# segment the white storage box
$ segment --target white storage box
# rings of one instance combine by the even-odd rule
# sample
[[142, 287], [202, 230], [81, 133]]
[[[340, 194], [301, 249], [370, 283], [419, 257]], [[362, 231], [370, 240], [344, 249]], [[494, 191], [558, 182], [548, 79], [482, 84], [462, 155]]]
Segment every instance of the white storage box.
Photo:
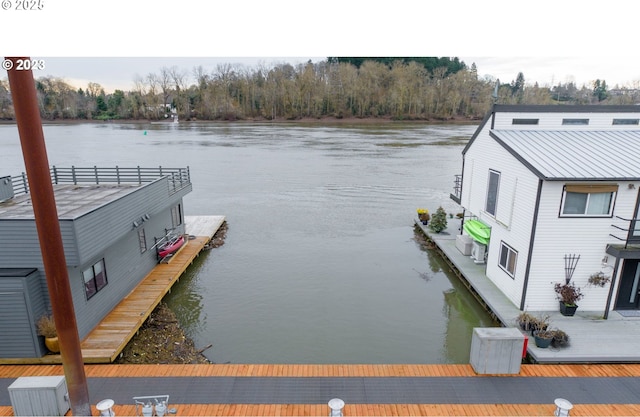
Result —
[[479, 374], [519, 374], [525, 343], [525, 337], [516, 327], [508, 327], [506, 328], [474, 328], [472, 338], [470, 357], [470, 362], [475, 372]]
[[38, 377], [21, 377], [12, 383], [8, 388], [9, 393], [14, 415], [19, 416], [64, 416], [70, 408], [66, 381], [64, 376], [40, 376]]
[[473, 239], [470, 236], [466, 235], [457, 235], [456, 238], [456, 247], [462, 254], [466, 256], [470, 256], [471, 255]]

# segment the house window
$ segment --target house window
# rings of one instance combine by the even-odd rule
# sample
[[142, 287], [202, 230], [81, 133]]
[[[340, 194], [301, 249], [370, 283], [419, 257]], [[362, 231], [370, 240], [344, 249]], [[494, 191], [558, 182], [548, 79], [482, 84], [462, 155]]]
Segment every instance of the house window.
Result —
[[517, 252], [509, 246], [503, 242], [501, 242], [500, 252], [499, 265], [507, 274], [513, 278], [515, 277], [515, 272], [517, 257]]
[[147, 248], [146, 237], [144, 228], [140, 228], [139, 230], [138, 228], [138, 235], [139, 243], [140, 253], [142, 253], [146, 252]]
[[500, 173], [496, 171], [490, 170], [489, 173], [485, 211], [495, 217], [496, 212], [497, 200], [499, 187], [500, 177]]
[[640, 121], [640, 119], [615, 119], [614, 117], [612, 125], [639, 125]]
[[182, 220], [181, 205], [179, 204], [171, 208], [171, 212], [172, 222], [173, 227], [176, 227], [182, 224]]
[[561, 209], [561, 215], [570, 217], [574, 216], [609, 217], [612, 215], [613, 205], [617, 191], [617, 185], [566, 185], [563, 194]]
[[562, 120], [562, 124], [565, 125], [588, 125], [589, 123], [589, 119], [568, 118], [567, 118]]
[[512, 119], [512, 125], [538, 125], [539, 121], [539, 119], [533, 119], [519, 118], [516, 118]]
[[95, 294], [107, 285], [107, 278], [105, 269], [104, 264], [104, 259], [101, 260], [85, 270], [82, 273], [84, 284], [85, 289], [85, 293], [87, 300], [94, 296]]

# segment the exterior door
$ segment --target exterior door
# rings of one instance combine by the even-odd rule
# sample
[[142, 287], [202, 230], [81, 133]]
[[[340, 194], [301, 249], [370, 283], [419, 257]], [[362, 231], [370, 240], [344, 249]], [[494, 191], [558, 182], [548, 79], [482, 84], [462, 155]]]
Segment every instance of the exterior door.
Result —
[[616, 309], [623, 310], [638, 309], [640, 305], [640, 260], [634, 259], [626, 259], [624, 262], [616, 303]]

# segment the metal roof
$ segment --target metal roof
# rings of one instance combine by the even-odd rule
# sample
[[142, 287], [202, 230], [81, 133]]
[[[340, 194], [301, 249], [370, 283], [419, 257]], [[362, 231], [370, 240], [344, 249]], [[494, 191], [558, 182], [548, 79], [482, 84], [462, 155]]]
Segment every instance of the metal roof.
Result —
[[591, 131], [587, 130], [491, 130], [490, 135], [539, 177], [548, 180], [640, 180], [640, 130]]

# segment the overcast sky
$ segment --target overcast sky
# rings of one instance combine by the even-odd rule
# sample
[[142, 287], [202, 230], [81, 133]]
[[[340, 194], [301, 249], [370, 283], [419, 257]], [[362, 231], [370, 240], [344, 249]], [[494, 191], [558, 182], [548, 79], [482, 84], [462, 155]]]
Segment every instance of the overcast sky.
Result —
[[144, 76], [161, 68], [174, 66], [189, 72], [198, 65], [213, 71], [218, 63], [238, 63], [250, 67], [277, 62], [301, 63], [310, 59], [315, 62], [334, 56], [457, 56], [469, 66], [475, 62], [481, 77], [490, 76], [508, 84], [522, 71], [527, 83], [545, 85], [570, 82], [589, 85], [594, 79], [604, 79], [611, 88], [617, 84], [629, 86], [640, 83], [640, 51], [635, 44], [639, 36], [636, 23], [640, 2], [609, 0], [595, 5], [574, 1], [543, 0], [514, 2], [510, 0], [457, 0], [453, 2], [426, 0], [397, 0], [381, 3], [353, 0], [325, 0], [313, 3], [290, 0], [245, 0], [238, 2], [195, 0], [180, 2], [165, 0], [111, 0], [107, 2], [88, 2], [84, 0], [40, 0], [41, 10], [17, 10], [18, 0], [4, 0], [0, 12], [0, 26], [5, 34], [0, 45], [1, 56], [26, 56], [45, 59], [46, 69], [34, 71], [34, 75], [63, 77], [75, 86], [84, 87], [89, 81], [99, 83], [107, 90], [132, 88], [136, 75]]

